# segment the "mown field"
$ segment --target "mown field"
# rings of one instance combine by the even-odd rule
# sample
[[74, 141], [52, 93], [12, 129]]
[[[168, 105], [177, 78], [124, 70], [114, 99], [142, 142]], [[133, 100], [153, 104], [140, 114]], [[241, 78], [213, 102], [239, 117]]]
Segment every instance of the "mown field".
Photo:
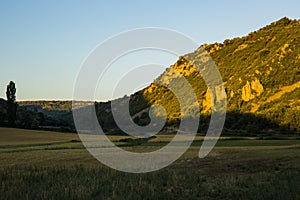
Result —
[[[195, 141], [189, 149], [181, 158], [171, 165], [158, 171], [144, 174], [132, 174], [116, 171], [101, 164], [90, 155], [80, 141], [79, 137], [75, 134], [15, 129], [0, 128], [0, 199], [300, 199], [300, 139], [295, 137], [285, 138], [243, 138], [225, 137], [221, 138], [212, 152], [205, 159], [198, 159], [198, 153], [203, 137], [197, 136]], [[152, 151], [167, 144], [173, 136], [160, 135], [149, 140], [136, 140], [130, 137], [118, 136], [109, 136], [111, 140], [126, 150], [139, 152]]]

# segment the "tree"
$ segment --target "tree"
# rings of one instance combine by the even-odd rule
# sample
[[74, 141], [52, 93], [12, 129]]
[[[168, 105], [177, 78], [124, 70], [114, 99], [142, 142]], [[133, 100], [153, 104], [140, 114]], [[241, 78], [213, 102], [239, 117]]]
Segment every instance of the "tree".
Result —
[[15, 127], [16, 115], [17, 110], [16, 95], [16, 90], [15, 83], [12, 81], [10, 81], [10, 82], [7, 86], [6, 94], [7, 98], [7, 115], [9, 126], [14, 127]]

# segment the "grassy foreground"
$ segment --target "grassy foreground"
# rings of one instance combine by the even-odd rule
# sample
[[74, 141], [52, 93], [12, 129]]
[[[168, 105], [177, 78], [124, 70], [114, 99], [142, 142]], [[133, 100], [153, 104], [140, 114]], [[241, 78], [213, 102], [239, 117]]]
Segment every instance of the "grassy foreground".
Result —
[[[197, 157], [202, 138], [198, 137], [188, 151], [177, 161], [168, 167], [155, 172], [143, 174], [130, 174], [117, 171], [102, 165], [86, 151], [76, 134], [59, 133], [0, 128], [0, 199], [300, 199], [300, 140], [295, 139], [283, 140], [274, 139], [264, 140], [257, 138], [222, 138], [208, 157], [201, 159]], [[165, 145], [171, 136], [160, 136], [142, 143], [137, 143], [120, 136], [110, 136], [111, 140], [128, 150], [143, 151], [152, 151]]]

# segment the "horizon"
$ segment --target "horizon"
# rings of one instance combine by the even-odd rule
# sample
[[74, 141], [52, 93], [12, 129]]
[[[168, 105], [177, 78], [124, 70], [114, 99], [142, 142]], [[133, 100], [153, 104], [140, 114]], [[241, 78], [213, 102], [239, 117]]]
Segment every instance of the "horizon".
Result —
[[[17, 101], [73, 101], [73, 86], [81, 65], [83, 61], [96, 46], [108, 38], [121, 32], [137, 28], [150, 27], [160, 27], [178, 31], [194, 39], [199, 46], [208, 43], [222, 42], [227, 39], [244, 36], [284, 17], [292, 19], [299, 19], [300, 15], [297, 9], [300, 2], [296, 1], [283, 2], [277, 1], [255, 2], [245, 2], [233, 1], [216, 3], [191, 1], [187, 4], [183, 4], [179, 1], [165, 2], [154, 1], [150, 3], [134, 1], [130, 2], [99, 2], [93, 1], [88, 4], [76, 1], [72, 2], [58, 2], [36, 3], [31, 1], [18, 3], [10, 2], [1, 3], [0, 24], [3, 28], [0, 39], [1, 45], [1, 55], [0, 64], [3, 71], [0, 75], [0, 98], [6, 99], [5, 93], [7, 84], [12, 80], [16, 83], [17, 93]], [[177, 56], [162, 55], [160, 59], [167, 68], [177, 60]], [[111, 88], [107, 86], [107, 91], [102, 92], [101, 99], [97, 93], [95, 97], [97, 102], [105, 102], [112, 99], [109, 95]], [[120, 70], [120, 64], [112, 71], [121, 76], [124, 71]], [[156, 53], [150, 53], [149, 60], [158, 57]], [[127, 91], [116, 95], [120, 97], [131, 94]], [[128, 61], [123, 70], [128, 70], [132, 64]], [[114, 80], [109, 80], [105, 84], [109, 86]], [[188, 16], [183, 15], [182, 11], [190, 12]], [[164, 70], [160, 69], [152, 80]], [[204, 7], [214, 9], [200, 9]], [[146, 61], [140, 58], [139, 62]], [[134, 88], [136, 92], [140, 88]], [[145, 12], [144, 6], [148, 8]], [[252, 10], [255, 10], [255, 17]], [[135, 60], [134, 55], [131, 59]], [[259, 7], [255, 6], [259, 3]]]

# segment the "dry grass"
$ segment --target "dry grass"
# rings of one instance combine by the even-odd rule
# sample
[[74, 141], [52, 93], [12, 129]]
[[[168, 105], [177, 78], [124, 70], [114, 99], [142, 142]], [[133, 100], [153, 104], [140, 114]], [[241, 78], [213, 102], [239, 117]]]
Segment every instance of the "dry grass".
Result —
[[[153, 173], [139, 174], [131, 174], [115, 171], [103, 165], [90, 155], [80, 142], [76, 134], [59, 133], [0, 128], [0, 161], [0, 199], [140, 199], [265, 199], [277, 199], [294, 198], [300, 191], [298, 186], [300, 182], [300, 149], [299, 140], [267, 140], [263, 141], [257, 140], [227, 140], [222, 139], [210, 154], [205, 159], [199, 159], [198, 154], [201, 142], [197, 142], [178, 160], [166, 168]], [[173, 136], [160, 135], [154, 139], [137, 146], [121, 147], [129, 151], [148, 152], [163, 147]], [[124, 136], [113, 136], [109, 138], [116, 141], [124, 138]], [[198, 141], [204, 137], [196, 137]]]
[[50, 143], [57, 142], [67, 142], [73, 140], [79, 140], [78, 134], [66, 133], [50, 132], [46, 131], [32, 130], [15, 129], [7, 128], [0, 128], [0, 145], [11, 145], [32, 144]]
[[[52, 132], [4, 128], [0, 128], [0, 168], [4, 168], [8, 166], [40, 166], [44, 167], [51, 166], [73, 166], [77, 165], [92, 166], [103, 166], [96, 159], [92, 157], [82, 144], [77, 134]], [[260, 152], [270, 150], [300, 148], [300, 140], [254, 140], [254, 138], [246, 138], [249, 140], [225, 140], [229, 138], [221, 137], [217, 145], [208, 157], [215, 157], [221, 155], [227, 155], [227, 153], [238, 152], [242, 154], [245, 152]], [[141, 145], [122, 147], [124, 149], [128, 151], [141, 152], [150, 152], [161, 148], [169, 142], [173, 137], [173, 135], [157, 135], [156, 137]], [[196, 142], [180, 159], [186, 160], [193, 159], [197, 159], [201, 143], [202, 142]], [[120, 139], [129, 138], [129, 136], [109, 136], [111, 141], [119, 141]], [[194, 140], [199, 141], [203, 140], [204, 136], [196, 136]]]

